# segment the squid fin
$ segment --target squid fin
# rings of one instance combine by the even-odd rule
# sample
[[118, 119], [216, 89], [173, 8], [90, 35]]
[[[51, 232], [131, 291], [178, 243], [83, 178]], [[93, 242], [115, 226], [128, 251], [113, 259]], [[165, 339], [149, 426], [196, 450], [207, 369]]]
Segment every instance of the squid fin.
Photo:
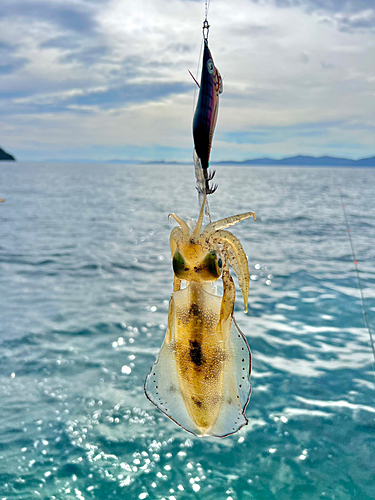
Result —
[[[226, 348], [226, 360], [224, 370], [224, 383], [220, 394], [221, 406], [217, 419], [205, 434], [216, 437], [225, 437], [236, 432], [248, 422], [245, 415], [245, 410], [249, 400], [251, 391], [250, 381], [251, 361], [251, 354], [246, 340], [233, 318], [228, 342]], [[151, 402], [168, 417], [188, 432], [201, 436], [202, 432], [187, 411], [179, 384], [176, 366], [176, 359], [174, 349], [174, 341], [168, 343], [164, 342], [160, 351], [159, 356], [145, 382], [145, 389], [146, 395]]]
[[224, 376], [225, 383], [223, 389], [221, 410], [216, 422], [211, 429], [210, 434], [216, 437], [225, 437], [236, 432], [242, 427], [248, 423], [248, 421], [245, 415], [245, 410], [250, 398], [251, 390], [250, 382], [251, 362], [251, 356], [249, 347], [245, 338], [232, 317], [232, 322], [227, 350], [228, 358], [226, 365]]
[[149, 400], [162, 412], [177, 424], [187, 431], [196, 435], [200, 434], [199, 429], [190, 416], [186, 409], [182, 394], [179, 386], [174, 349], [174, 343], [167, 344], [165, 341], [160, 350], [159, 356], [145, 382], [145, 393]]

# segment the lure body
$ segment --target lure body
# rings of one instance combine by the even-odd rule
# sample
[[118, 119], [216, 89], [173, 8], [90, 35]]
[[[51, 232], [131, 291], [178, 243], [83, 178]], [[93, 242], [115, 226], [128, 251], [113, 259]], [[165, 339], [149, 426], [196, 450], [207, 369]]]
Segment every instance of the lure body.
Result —
[[[249, 274], [246, 256], [238, 239], [233, 234], [223, 229], [256, 214], [250, 212], [211, 223], [201, 232], [205, 199], [193, 233], [186, 222], [175, 214], [170, 215], [181, 225], [172, 230], [170, 241], [174, 273], [174, 291], [170, 300], [167, 332], [157, 360], [145, 382], [145, 394], [160, 410], [184, 429], [196, 435], [223, 437], [235, 432], [248, 422], [244, 413], [250, 395], [251, 354], [245, 338], [234, 320], [235, 285], [229, 271], [228, 259], [238, 276], [246, 311], [249, 291]], [[220, 276], [223, 281], [223, 296], [217, 295], [214, 283]], [[186, 288], [181, 288], [181, 281], [186, 281]]]
[[201, 79], [199, 95], [193, 121], [193, 134], [195, 151], [201, 162], [201, 165], [204, 170], [208, 170], [212, 141], [218, 113], [219, 97], [223, 90], [222, 79], [220, 74], [214, 64], [212, 56], [208, 46], [207, 38], [205, 39]]

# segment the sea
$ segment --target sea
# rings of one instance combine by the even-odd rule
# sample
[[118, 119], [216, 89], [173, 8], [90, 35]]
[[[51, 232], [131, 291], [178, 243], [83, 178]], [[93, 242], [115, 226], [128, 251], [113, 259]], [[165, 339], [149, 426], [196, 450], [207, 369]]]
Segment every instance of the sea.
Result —
[[[0, 500], [182, 499], [229, 500], [373, 500], [375, 496], [375, 372], [369, 332], [364, 323], [363, 305], [370, 325], [375, 330], [375, 169], [218, 166], [215, 179], [219, 186], [209, 201], [213, 220], [249, 211], [257, 212], [257, 222], [247, 219], [230, 229], [240, 240], [248, 257], [251, 278], [249, 313], [244, 315], [242, 299], [238, 291], [234, 315], [252, 350], [252, 395], [246, 410], [248, 424], [229, 438], [199, 438], [184, 431], [155, 408], [144, 395], [144, 382], [158, 354], [165, 332], [173, 279], [169, 241], [168, 213], [174, 212], [184, 218], [198, 218], [198, 204], [193, 165], [77, 164], [2, 162], [0, 170], [0, 244]], [[346, 211], [364, 298], [362, 305], [342, 204]]]

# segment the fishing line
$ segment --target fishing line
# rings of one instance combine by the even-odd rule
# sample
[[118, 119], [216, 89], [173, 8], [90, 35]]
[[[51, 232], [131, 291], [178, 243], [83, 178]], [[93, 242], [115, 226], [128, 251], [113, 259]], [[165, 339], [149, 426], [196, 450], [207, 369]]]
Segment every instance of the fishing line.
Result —
[[370, 342], [373, 354], [373, 374], [375, 379], [375, 348], [374, 341], [368, 318], [367, 312], [366, 312], [364, 299], [363, 290], [359, 274], [358, 266], [358, 262], [355, 254], [353, 242], [351, 235], [349, 224], [342, 196], [341, 189], [338, 187], [346, 225], [351, 249], [352, 256], [355, 268], [357, 282], [357, 286], [359, 290], [360, 294], [362, 308], [362, 312], [365, 326], [368, 331], [370, 339]]
[[207, 21], [209, 7], [210, 5], [210, 0], [205, 0], [205, 20]]
[[[199, 76], [199, 70], [201, 62], [203, 46], [203, 41], [202, 39], [200, 47], [200, 51], [197, 65], [196, 76], [196, 80], [198, 80]], [[210, 5], [210, 0], [205, 0], [205, 18], [203, 27], [207, 24], [208, 27], [208, 25], [207, 18]], [[194, 111], [196, 104], [196, 94], [197, 90], [196, 87], [194, 92], [193, 107], [193, 111]]]
[[[202, 39], [200, 47], [200, 51], [197, 66], [196, 75], [196, 79], [198, 82], [199, 75], [199, 71], [202, 55], [203, 44], [203, 40]], [[196, 104], [196, 99], [197, 87], [195, 87], [193, 103], [193, 112], [194, 112]]]

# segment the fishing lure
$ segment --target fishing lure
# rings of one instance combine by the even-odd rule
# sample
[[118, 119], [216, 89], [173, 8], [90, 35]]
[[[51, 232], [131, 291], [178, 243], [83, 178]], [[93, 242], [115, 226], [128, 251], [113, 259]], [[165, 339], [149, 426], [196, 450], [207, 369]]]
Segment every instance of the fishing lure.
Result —
[[193, 130], [194, 146], [196, 155], [199, 159], [201, 167], [203, 171], [205, 185], [203, 190], [207, 194], [212, 194], [218, 186], [210, 187], [208, 182], [213, 179], [214, 173], [211, 176], [208, 172], [210, 155], [213, 136], [217, 119], [219, 103], [219, 96], [223, 91], [223, 87], [222, 78], [217, 68], [215, 67], [211, 53], [208, 46], [208, 40], [206, 36], [204, 39], [204, 49], [200, 88], [199, 95], [193, 121]]
[[[205, 195], [198, 219], [194, 230], [176, 214], [169, 215], [180, 225], [172, 230], [170, 240], [174, 274], [173, 292], [170, 300], [167, 331], [158, 358], [145, 382], [146, 397], [161, 411], [184, 429], [198, 436], [224, 437], [235, 432], [248, 423], [244, 414], [250, 395], [251, 354], [246, 339], [236, 324], [233, 314], [235, 299], [235, 286], [229, 271], [229, 261], [238, 277], [246, 312], [248, 308], [249, 274], [247, 259], [240, 241], [231, 233], [225, 229], [251, 216], [256, 220], [255, 213], [249, 212], [209, 223], [201, 232], [206, 199]], [[217, 295], [215, 283], [221, 276], [223, 283], [223, 296]], [[180, 286], [186, 281], [186, 289]]]

